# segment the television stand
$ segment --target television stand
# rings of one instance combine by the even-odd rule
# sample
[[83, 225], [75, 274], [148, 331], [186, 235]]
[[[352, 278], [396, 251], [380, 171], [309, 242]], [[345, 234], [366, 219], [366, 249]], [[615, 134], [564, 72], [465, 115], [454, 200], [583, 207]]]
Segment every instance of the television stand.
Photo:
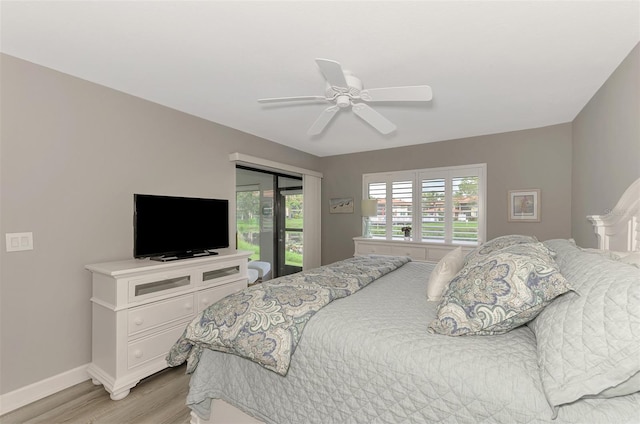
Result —
[[126, 397], [131, 389], [142, 379], [167, 367], [166, 354], [184, 331], [188, 323], [199, 313], [215, 302], [230, 294], [247, 287], [247, 273], [248, 259], [253, 252], [229, 250], [216, 255], [206, 256], [181, 261], [177, 260], [163, 263], [144, 260], [129, 260], [89, 265], [85, 267], [92, 272], [92, 361], [87, 370], [94, 384], [102, 384], [115, 401]]

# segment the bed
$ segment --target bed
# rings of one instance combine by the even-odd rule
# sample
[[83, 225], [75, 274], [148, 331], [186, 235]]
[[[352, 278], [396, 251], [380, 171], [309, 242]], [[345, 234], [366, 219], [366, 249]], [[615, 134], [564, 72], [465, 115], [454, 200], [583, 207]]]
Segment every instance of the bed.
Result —
[[[194, 424], [231, 422], [298, 423], [640, 423], [640, 270], [637, 266], [640, 253], [640, 179], [625, 192], [618, 205], [607, 216], [592, 216], [601, 249], [582, 249], [570, 240], [549, 240], [542, 243], [524, 236], [507, 236], [492, 240], [466, 257], [434, 264], [410, 261], [406, 258], [355, 258], [321, 271], [333, 275], [326, 281], [336, 281], [336, 273], [366, 268], [372, 276], [361, 277], [347, 276], [348, 284], [324, 290], [322, 307], [312, 311], [298, 305], [287, 331], [267, 336], [280, 341], [291, 354], [285, 359], [263, 361], [264, 349], [247, 348], [247, 342], [262, 335], [259, 330], [245, 335], [239, 348], [222, 342], [224, 330], [212, 327], [215, 320], [202, 316], [191, 324], [191, 332], [215, 338], [214, 350], [195, 342], [195, 337], [180, 338], [168, 359], [172, 366], [187, 361], [192, 375], [187, 400]], [[512, 279], [535, 287], [526, 301], [510, 296], [507, 309], [496, 307], [495, 296], [478, 307], [478, 294], [471, 295], [470, 284], [482, 285], [504, 268], [503, 260], [517, 270]], [[318, 269], [283, 281], [271, 280], [262, 290], [274, 290], [316, 281]], [[427, 301], [427, 282], [448, 273], [437, 301]], [[475, 314], [463, 303], [471, 297]], [[235, 319], [242, 319], [238, 311], [225, 311]], [[246, 321], [238, 325], [245, 330], [251, 325]], [[476, 278], [482, 268], [486, 279]], [[379, 259], [384, 265], [370, 265]]]

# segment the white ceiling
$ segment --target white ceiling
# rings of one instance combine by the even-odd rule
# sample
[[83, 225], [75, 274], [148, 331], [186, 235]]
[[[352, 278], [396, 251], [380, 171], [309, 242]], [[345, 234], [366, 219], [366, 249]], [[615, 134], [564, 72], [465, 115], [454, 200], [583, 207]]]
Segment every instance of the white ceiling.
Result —
[[[572, 121], [579, 112], [640, 39], [640, 1], [452, 1], [293, 1], [199, 1], [116, 2], [112, 1], [28, 2], [0, 2], [2, 52], [316, 155], [323, 156], [379, 149], [545, 126]], [[311, 138], [305, 132], [327, 105], [320, 103], [257, 104], [257, 98], [324, 94], [324, 80], [313, 59], [334, 59], [358, 76], [367, 88], [426, 84], [432, 87], [435, 99], [428, 104], [370, 104], [398, 127], [394, 133], [382, 136], [347, 109], [340, 112], [323, 134]]]

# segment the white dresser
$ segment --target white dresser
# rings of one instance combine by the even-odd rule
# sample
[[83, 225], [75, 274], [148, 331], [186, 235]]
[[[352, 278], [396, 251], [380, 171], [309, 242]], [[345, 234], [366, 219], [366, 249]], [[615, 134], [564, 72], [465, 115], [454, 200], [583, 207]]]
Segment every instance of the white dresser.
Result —
[[93, 273], [92, 314], [92, 361], [87, 370], [94, 384], [102, 384], [115, 401], [126, 397], [131, 389], [142, 379], [167, 367], [165, 356], [195, 315], [216, 301], [247, 286], [247, 263], [251, 252], [230, 250], [217, 255], [165, 262], [146, 260], [129, 260], [87, 265], [86, 269]]
[[[459, 245], [445, 244], [433, 244], [414, 241], [402, 240], [389, 240], [359, 237], [354, 238], [355, 249], [354, 256], [368, 255], [372, 254], [381, 255], [404, 256], [409, 256], [415, 261], [437, 262], [448, 253]], [[466, 254], [476, 247], [474, 244], [467, 246], [462, 246], [463, 254]]]

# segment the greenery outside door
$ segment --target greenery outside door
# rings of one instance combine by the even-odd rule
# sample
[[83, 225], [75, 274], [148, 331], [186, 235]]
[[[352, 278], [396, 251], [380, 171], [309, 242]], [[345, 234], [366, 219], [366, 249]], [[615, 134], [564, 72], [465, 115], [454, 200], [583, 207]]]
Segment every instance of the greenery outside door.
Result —
[[[290, 187], [279, 189], [279, 204], [280, 210], [278, 216], [278, 230], [279, 238], [278, 242], [279, 262], [279, 275], [286, 275], [301, 271], [303, 264], [303, 200], [302, 187]], [[299, 184], [300, 180], [295, 182]]]

